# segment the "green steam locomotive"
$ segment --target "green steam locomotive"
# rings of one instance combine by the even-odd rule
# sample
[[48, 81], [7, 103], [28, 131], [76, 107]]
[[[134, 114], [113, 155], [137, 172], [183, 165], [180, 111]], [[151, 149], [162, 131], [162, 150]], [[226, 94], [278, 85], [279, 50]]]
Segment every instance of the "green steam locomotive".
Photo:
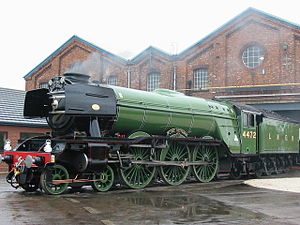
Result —
[[45, 117], [53, 132], [49, 135], [25, 140], [12, 151], [7, 151], [0, 158], [9, 164], [10, 170], [6, 180], [14, 187], [21, 187], [28, 191], [34, 191], [39, 188], [48, 194], [62, 194], [69, 186], [74, 188], [89, 184], [97, 191], [106, 191], [114, 187], [116, 183], [123, 183], [132, 188], [144, 188], [155, 180], [159, 180], [171, 185], [179, 185], [188, 179], [207, 183], [223, 172], [236, 179], [245, 174], [251, 174], [257, 177], [283, 172], [299, 161], [299, 123], [273, 113], [245, 105], [229, 102], [222, 102], [187, 96], [175, 91], [160, 89], [150, 92], [100, 84], [89, 81], [89, 76], [81, 74], [66, 74], [49, 80], [49, 89], [40, 89], [27, 92], [24, 107], [24, 117]]

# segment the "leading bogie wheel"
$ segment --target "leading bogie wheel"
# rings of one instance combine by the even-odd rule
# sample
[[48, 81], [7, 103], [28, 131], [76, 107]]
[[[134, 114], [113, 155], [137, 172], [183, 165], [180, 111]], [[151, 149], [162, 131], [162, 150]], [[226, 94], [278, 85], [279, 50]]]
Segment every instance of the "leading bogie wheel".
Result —
[[67, 190], [68, 186], [68, 183], [65, 183], [53, 184], [52, 180], [61, 180], [61, 181], [69, 179], [69, 174], [67, 170], [64, 166], [60, 165], [55, 165], [45, 169], [42, 173], [40, 179], [40, 184], [43, 191], [47, 194], [54, 195], [58, 195], [63, 193]]
[[20, 185], [26, 192], [34, 192], [40, 187], [36, 184], [24, 184]]
[[113, 186], [114, 182], [114, 177], [115, 179], [113, 168], [112, 170], [111, 166], [107, 165], [106, 167], [98, 171], [93, 174], [93, 181], [91, 185], [94, 190], [99, 192], [103, 192], [107, 191]]
[[219, 161], [217, 149], [215, 147], [209, 146], [195, 146], [193, 152], [192, 161], [197, 162], [203, 162], [207, 164], [199, 165], [193, 165], [192, 168], [195, 177], [198, 181], [203, 182], [209, 182], [216, 176], [218, 169], [219, 165]]
[[39, 181], [36, 177], [35, 174], [32, 173], [32, 171], [27, 171], [27, 176], [30, 176], [25, 178], [27, 179], [25, 180], [30, 180], [30, 183], [24, 183], [20, 181], [20, 176], [23, 174], [16, 176], [16, 178], [17, 182], [20, 183], [20, 187], [21, 187], [27, 192], [35, 192], [39, 187]]

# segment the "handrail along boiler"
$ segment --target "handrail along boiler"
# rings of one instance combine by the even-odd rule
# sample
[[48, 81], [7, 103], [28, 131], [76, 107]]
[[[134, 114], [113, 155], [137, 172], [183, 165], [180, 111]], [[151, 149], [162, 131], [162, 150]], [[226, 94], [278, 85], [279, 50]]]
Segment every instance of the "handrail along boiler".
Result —
[[24, 105], [24, 117], [45, 117], [52, 131], [51, 135], [30, 138], [22, 142], [13, 150], [5, 151], [0, 159], [8, 164], [10, 171], [6, 179], [13, 187], [21, 187], [27, 191], [34, 191], [40, 188], [48, 194], [62, 194], [69, 186], [76, 188], [86, 185], [91, 185], [95, 191], [107, 191], [120, 182], [132, 188], [144, 188], [154, 180], [161, 180], [170, 185], [178, 185], [188, 179], [209, 183], [217, 174], [230, 173], [231, 178], [238, 178], [243, 174], [252, 174], [258, 177], [286, 171], [288, 167], [299, 161], [299, 124], [274, 113], [231, 102], [222, 102], [187, 96], [178, 92], [159, 88], [153, 92], [148, 92], [90, 82], [88, 75], [69, 73], [50, 79], [48, 87], [27, 92]]

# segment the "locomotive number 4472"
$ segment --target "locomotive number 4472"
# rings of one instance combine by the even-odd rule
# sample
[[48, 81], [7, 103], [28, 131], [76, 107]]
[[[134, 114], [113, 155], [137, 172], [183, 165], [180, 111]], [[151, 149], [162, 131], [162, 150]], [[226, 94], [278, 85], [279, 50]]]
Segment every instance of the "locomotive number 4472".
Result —
[[244, 131], [243, 133], [243, 137], [246, 138], [251, 138], [256, 139], [256, 132], [254, 131]]

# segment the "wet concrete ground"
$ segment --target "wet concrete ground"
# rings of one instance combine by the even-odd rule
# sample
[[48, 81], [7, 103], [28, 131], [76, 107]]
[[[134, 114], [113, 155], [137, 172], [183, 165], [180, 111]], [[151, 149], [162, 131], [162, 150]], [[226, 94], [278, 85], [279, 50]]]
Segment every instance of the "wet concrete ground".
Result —
[[[0, 175], [0, 224], [99, 224], [119, 224], [236, 224], [300, 224], [300, 194], [287, 192], [275, 191], [250, 187], [242, 184], [242, 180], [235, 181], [225, 180], [205, 184], [193, 183], [186, 184], [176, 187], [165, 186], [153, 187], [142, 190], [133, 190], [125, 189], [117, 190], [106, 193], [96, 193], [89, 187], [85, 187], [81, 193], [69, 193], [59, 196], [49, 196], [42, 193], [26, 193], [21, 190], [16, 190], [10, 187], [5, 181], [5, 177]], [[287, 177], [300, 176], [300, 170], [294, 170], [286, 174], [280, 175], [276, 177]]]

